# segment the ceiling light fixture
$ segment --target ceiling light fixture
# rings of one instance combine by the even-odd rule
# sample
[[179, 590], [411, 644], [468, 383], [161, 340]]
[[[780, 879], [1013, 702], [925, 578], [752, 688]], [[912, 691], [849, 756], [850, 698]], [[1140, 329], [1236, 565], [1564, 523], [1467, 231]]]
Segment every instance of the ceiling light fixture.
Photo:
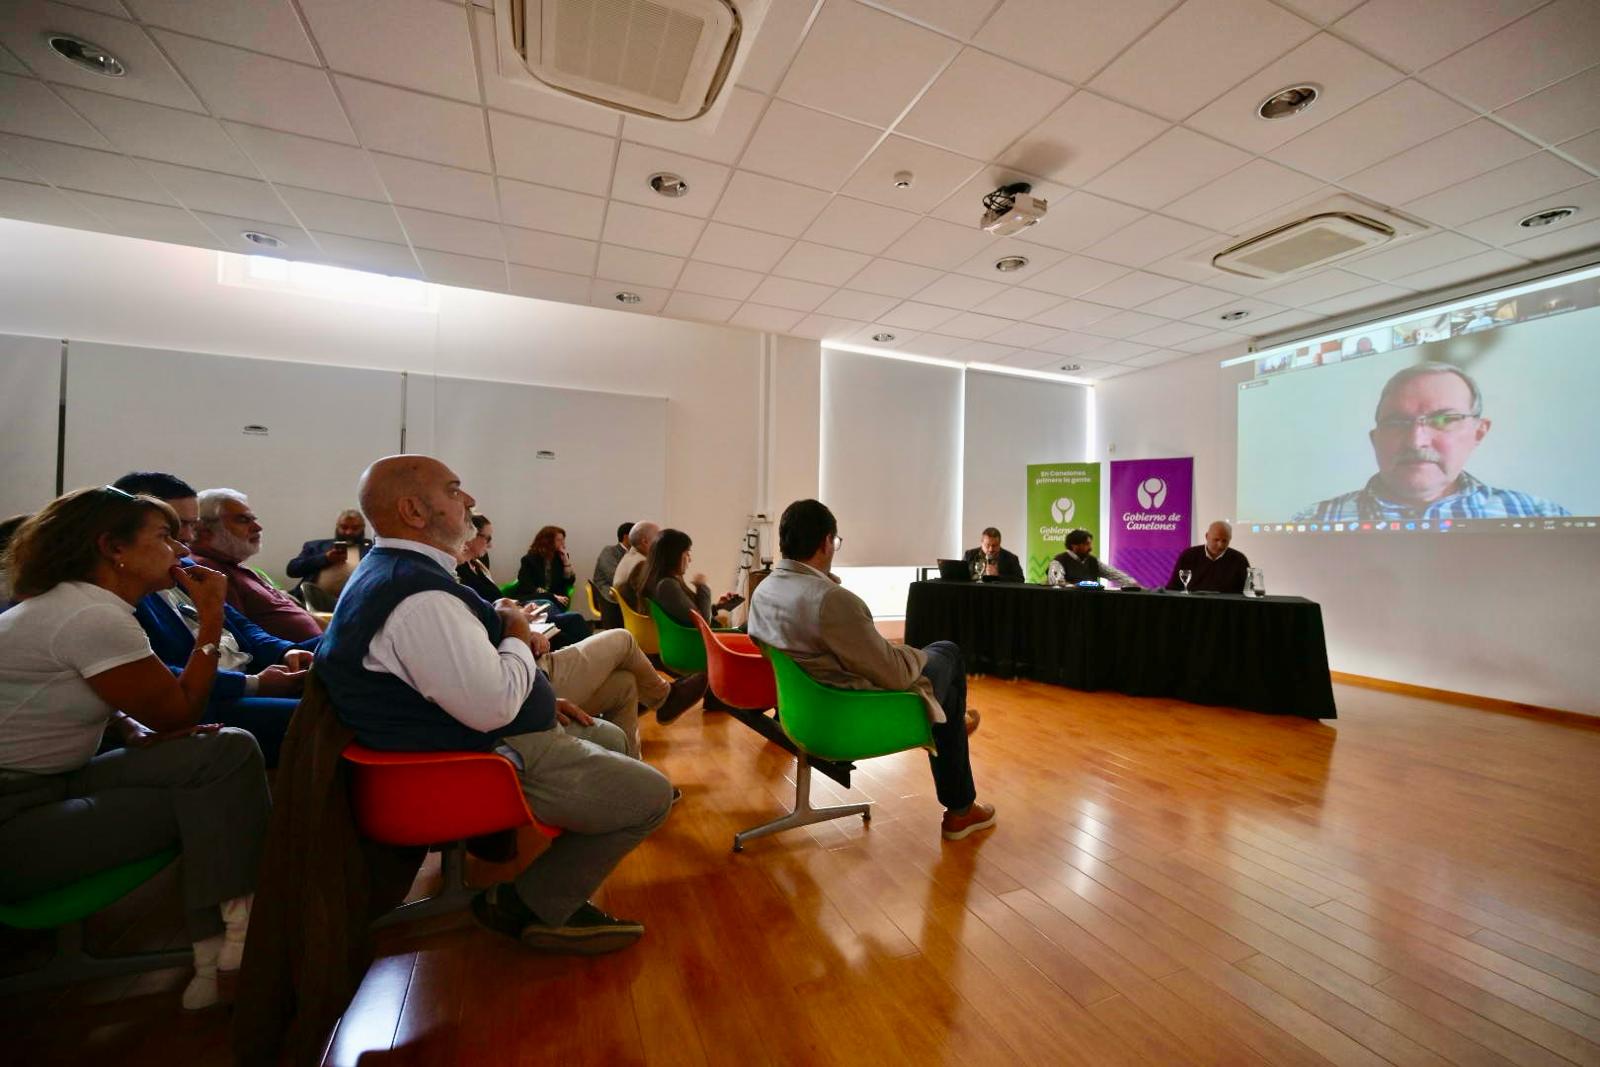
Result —
[[1230, 322], [1240, 321], [1248, 317], [1251, 313], [1247, 310], [1238, 309], [1224, 313], [1219, 316], [1221, 321]]
[[1028, 265], [1029, 260], [1026, 256], [1014, 255], [1003, 257], [995, 262], [995, 269], [1001, 272], [1008, 273], [1017, 271]]
[[1302, 84], [1285, 88], [1269, 96], [1261, 102], [1257, 109], [1258, 117], [1269, 120], [1288, 118], [1299, 114], [1313, 105], [1318, 98], [1320, 91], [1316, 85]]
[[1562, 206], [1533, 213], [1521, 219], [1517, 225], [1524, 228], [1539, 228], [1551, 225], [1569, 218], [1578, 213], [1579, 208], [1572, 206]]
[[883, 332], [872, 334], [872, 341], [879, 343], [889, 343], [894, 341], [896, 337], [893, 333]]
[[679, 175], [666, 172], [661, 172], [652, 175], [649, 179], [649, 185], [657, 194], [670, 198], [681, 198], [689, 192], [689, 184]]
[[124, 76], [126, 72], [124, 64], [113, 54], [93, 43], [66, 33], [48, 32], [45, 36], [48, 47], [65, 60], [96, 75], [115, 78]]
[[903, 170], [895, 174], [893, 180], [894, 187], [897, 189], [907, 189], [912, 186], [914, 179], [913, 173], [909, 171]]
[[253, 244], [266, 248], [276, 249], [286, 247], [286, 242], [272, 235], [259, 231], [247, 230], [240, 233], [242, 237]]
[[640, 303], [642, 298], [639, 294], [629, 291], [620, 291], [614, 294], [615, 299], [619, 302], [626, 305], [632, 305]]
[[1068, 363], [1060, 366], [1059, 370], [1066, 372], [1076, 372], [1083, 369], [1081, 364], [1077, 363]]

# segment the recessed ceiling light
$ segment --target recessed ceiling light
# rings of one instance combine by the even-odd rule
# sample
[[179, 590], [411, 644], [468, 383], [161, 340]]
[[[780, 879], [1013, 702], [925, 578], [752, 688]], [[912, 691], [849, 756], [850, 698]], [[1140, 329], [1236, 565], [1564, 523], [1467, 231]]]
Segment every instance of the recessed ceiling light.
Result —
[[1221, 321], [1230, 322], [1238, 321], [1246, 318], [1250, 315], [1250, 311], [1241, 309], [1227, 312], [1220, 315], [1219, 317]]
[[127, 73], [123, 63], [113, 54], [93, 43], [65, 33], [50, 32], [45, 34], [48, 47], [63, 59], [89, 72], [106, 77], [122, 77]]
[[914, 178], [913, 172], [902, 170], [895, 174], [893, 180], [894, 187], [898, 189], [908, 189], [913, 185]]
[[889, 343], [895, 341], [895, 334], [886, 332], [872, 334], [872, 341], [879, 343]]
[[1292, 117], [1306, 110], [1319, 98], [1319, 87], [1308, 84], [1302, 84], [1285, 88], [1271, 95], [1261, 102], [1257, 109], [1258, 116], [1268, 120]]
[[258, 231], [248, 230], [241, 231], [241, 235], [245, 240], [262, 247], [275, 249], [285, 247], [286, 242], [272, 235]]
[[650, 187], [658, 194], [670, 198], [679, 198], [687, 194], [689, 187], [685, 179], [678, 175], [666, 172], [661, 172], [652, 175], [649, 180]]
[[996, 261], [995, 266], [996, 271], [1009, 273], [1017, 271], [1028, 265], [1029, 260], [1026, 256], [1014, 255], [1004, 257]]
[[614, 294], [615, 299], [622, 304], [631, 305], [640, 303], [642, 298], [639, 294], [629, 291], [620, 291]]
[[1083, 369], [1081, 364], [1075, 363], [1060, 365], [1059, 370], [1067, 372], [1075, 372]]
[[1518, 226], [1526, 228], [1539, 228], [1560, 222], [1578, 213], [1579, 208], [1572, 206], [1562, 206], [1537, 212], [1529, 215], [1519, 221]]

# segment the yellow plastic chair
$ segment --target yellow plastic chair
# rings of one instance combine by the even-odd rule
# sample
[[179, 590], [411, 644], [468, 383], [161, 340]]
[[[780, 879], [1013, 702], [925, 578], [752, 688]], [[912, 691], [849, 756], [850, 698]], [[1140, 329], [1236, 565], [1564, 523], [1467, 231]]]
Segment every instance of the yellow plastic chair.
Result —
[[616, 602], [621, 611], [626, 630], [633, 635], [641, 650], [648, 656], [659, 657], [660, 651], [659, 636], [655, 622], [650, 616], [642, 615], [633, 609], [619, 593], [616, 598]]

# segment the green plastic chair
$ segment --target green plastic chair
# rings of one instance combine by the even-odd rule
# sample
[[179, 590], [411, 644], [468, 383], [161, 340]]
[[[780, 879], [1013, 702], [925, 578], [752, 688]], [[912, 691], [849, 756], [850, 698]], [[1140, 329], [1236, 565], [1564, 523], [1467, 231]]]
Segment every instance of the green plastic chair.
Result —
[[792, 811], [777, 819], [734, 835], [733, 851], [740, 852], [745, 841], [801, 826], [859, 814], [868, 823], [872, 814], [870, 802], [817, 808], [810, 804], [811, 758], [847, 763], [917, 748], [934, 749], [925, 701], [917, 692], [839, 689], [812, 680], [784, 651], [764, 646], [762, 652], [773, 664], [778, 696], [778, 722], [799, 751], [796, 762], [796, 800]]
[[83, 921], [143, 885], [179, 857], [177, 849], [169, 849], [151, 857], [96, 873], [78, 881], [20, 901], [0, 904], [0, 924], [24, 930], [57, 930], [57, 952], [48, 964], [35, 970], [0, 979], [0, 994], [11, 994], [115, 975], [192, 965], [192, 948], [185, 948], [110, 957], [93, 956], [83, 949]]

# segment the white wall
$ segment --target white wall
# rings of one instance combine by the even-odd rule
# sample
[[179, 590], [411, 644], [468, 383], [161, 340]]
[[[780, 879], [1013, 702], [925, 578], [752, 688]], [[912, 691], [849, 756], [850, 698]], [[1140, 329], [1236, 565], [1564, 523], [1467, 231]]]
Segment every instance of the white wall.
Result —
[[[1265, 570], [1270, 592], [1304, 595], [1321, 603], [1332, 669], [1412, 684], [1600, 715], [1600, 660], [1594, 656], [1596, 613], [1593, 589], [1600, 566], [1600, 538], [1564, 534], [1510, 543], [1494, 533], [1445, 538], [1400, 536], [1370, 546], [1321, 537], [1264, 537], [1236, 527], [1234, 545]], [[1239, 352], [1229, 351], [1204, 355], [1108, 381], [1099, 387], [1098, 435], [1102, 459], [1194, 455], [1197, 529], [1213, 518], [1233, 515], [1236, 479], [1235, 392], [1250, 367], [1219, 369], [1218, 362]]]

